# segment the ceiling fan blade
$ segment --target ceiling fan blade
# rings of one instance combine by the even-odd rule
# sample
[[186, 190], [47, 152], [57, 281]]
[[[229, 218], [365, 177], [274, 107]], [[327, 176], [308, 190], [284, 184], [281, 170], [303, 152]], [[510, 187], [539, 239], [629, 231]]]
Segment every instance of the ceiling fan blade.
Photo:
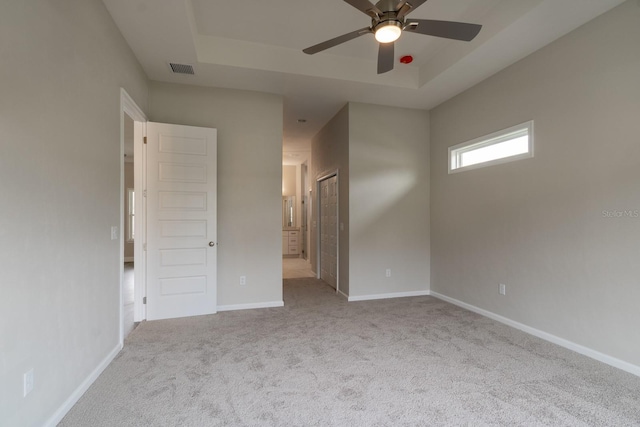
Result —
[[373, 4], [367, 0], [343, 0], [347, 3], [371, 17], [376, 18], [382, 15], [382, 11]]
[[326, 41], [310, 47], [303, 50], [304, 53], [311, 55], [322, 51], [340, 44], [372, 32], [371, 28], [366, 27], [361, 29], [348, 33]]
[[449, 21], [430, 20], [418, 19], [406, 20], [405, 31], [427, 35], [451, 39], [466, 41], [470, 41], [474, 39], [482, 27], [482, 25]]
[[378, 65], [377, 72], [379, 74], [385, 73], [392, 70], [394, 67], [394, 61], [395, 57], [394, 52], [394, 41], [389, 43], [379, 43]]
[[397, 10], [398, 20], [403, 18], [428, 0], [404, 0], [399, 3]]

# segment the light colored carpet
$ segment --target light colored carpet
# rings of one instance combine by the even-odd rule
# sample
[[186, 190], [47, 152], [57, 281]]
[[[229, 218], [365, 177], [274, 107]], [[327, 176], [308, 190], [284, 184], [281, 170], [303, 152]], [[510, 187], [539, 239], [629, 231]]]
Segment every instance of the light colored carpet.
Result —
[[62, 421], [61, 426], [289, 426], [554, 425], [625, 426], [640, 425], [640, 382], [639, 378], [431, 297], [418, 297], [348, 303], [317, 279], [285, 280], [285, 307], [220, 313], [216, 315], [142, 323], [128, 338], [124, 349]]

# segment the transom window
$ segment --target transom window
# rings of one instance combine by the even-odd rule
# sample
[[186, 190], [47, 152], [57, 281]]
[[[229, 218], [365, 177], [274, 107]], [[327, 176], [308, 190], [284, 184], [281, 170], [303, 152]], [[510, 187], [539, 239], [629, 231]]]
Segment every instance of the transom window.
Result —
[[533, 157], [533, 120], [525, 123], [456, 145], [449, 148], [449, 173], [453, 173], [471, 169]]

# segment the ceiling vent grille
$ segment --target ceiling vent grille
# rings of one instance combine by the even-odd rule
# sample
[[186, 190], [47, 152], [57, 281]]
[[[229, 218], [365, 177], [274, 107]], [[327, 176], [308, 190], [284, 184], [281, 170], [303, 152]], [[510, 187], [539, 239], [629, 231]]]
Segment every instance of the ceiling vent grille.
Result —
[[173, 63], [169, 64], [173, 73], [195, 75], [194, 70], [192, 65]]

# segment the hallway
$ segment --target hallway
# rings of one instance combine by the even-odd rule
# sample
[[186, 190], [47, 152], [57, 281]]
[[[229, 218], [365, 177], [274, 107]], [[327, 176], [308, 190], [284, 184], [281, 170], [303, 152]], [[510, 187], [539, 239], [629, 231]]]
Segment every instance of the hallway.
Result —
[[301, 258], [283, 258], [283, 279], [308, 278], [312, 278], [316, 276], [311, 269], [311, 265], [308, 261]]

